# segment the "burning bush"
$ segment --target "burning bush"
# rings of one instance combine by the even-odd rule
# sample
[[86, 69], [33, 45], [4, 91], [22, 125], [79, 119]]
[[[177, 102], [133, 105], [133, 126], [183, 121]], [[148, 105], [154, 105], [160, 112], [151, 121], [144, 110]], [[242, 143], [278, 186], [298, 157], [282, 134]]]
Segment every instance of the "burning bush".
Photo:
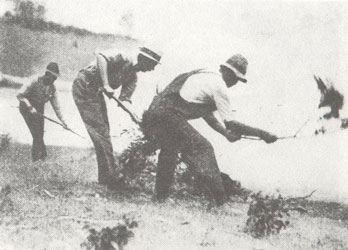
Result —
[[327, 119], [335, 118], [339, 118], [340, 115], [338, 111], [342, 109], [344, 102], [344, 97], [340, 92], [335, 89], [331, 80], [327, 79], [326, 83], [319, 77], [314, 76], [314, 78], [320, 91], [321, 95], [320, 102], [318, 108], [326, 107], [330, 107], [331, 111], [328, 113], [324, 114], [324, 118]]

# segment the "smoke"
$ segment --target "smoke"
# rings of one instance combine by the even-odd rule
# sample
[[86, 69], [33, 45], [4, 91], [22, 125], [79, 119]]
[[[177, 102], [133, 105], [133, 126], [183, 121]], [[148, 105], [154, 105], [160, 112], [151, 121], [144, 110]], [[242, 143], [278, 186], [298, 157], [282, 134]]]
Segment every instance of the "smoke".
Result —
[[119, 33], [129, 37], [131, 37], [133, 36], [134, 20], [134, 14], [130, 10], [121, 16], [119, 23], [120, 29]]

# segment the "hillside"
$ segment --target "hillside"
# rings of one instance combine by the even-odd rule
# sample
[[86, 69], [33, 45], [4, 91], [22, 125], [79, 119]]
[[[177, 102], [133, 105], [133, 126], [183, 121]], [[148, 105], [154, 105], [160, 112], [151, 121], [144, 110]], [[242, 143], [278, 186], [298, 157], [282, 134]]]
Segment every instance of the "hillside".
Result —
[[7, 74], [24, 77], [41, 72], [49, 61], [55, 61], [60, 65], [62, 78], [64, 80], [72, 80], [76, 75], [79, 69], [86, 66], [94, 57], [95, 48], [126, 47], [136, 43], [136, 41], [122, 36], [108, 36], [101, 34], [90, 33], [83, 36], [77, 35], [73, 32], [63, 34], [55, 33], [48, 31], [38, 31], [24, 28], [17, 25], [0, 22], [0, 54], [0, 71]]

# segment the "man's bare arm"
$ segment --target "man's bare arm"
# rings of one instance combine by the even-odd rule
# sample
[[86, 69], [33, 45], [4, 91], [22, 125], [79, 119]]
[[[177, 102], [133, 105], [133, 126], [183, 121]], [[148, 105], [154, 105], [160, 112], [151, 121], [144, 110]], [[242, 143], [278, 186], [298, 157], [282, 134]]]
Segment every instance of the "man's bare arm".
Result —
[[255, 136], [260, 138], [268, 143], [269, 143], [273, 142], [277, 140], [277, 137], [264, 130], [252, 127], [236, 121], [232, 120], [233, 121], [229, 121], [225, 122], [226, 127], [227, 129], [232, 131], [235, 133], [240, 135]]
[[211, 113], [207, 115], [202, 118], [206, 121], [208, 125], [216, 131], [224, 136], [228, 135], [227, 134], [227, 130], [226, 129], [221, 122], [218, 121], [216, 117], [215, 117], [213, 113]]

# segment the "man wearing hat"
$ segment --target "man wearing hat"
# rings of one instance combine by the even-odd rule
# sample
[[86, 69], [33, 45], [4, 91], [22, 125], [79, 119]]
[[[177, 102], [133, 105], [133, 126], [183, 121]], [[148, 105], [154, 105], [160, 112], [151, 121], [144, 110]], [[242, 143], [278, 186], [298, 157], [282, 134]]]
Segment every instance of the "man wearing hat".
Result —
[[[148, 110], [144, 113], [142, 126], [146, 137], [158, 145], [160, 150], [157, 169], [155, 191], [157, 200], [164, 200], [169, 194], [169, 189], [173, 181], [177, 158], [177, 153], [181, 152], [184, 160], [188, 163], [196, 175], [196, 179], [210, 190], [217, 204], [222, 205], [225, 200], [225, 193], [213, 148], [209, 141], [188, 123], [188, 120], [202, 118], [215, 130], [232, 142], [239, 140], [242, 135], [256, 136], [268, 143], [276, 141], [277, 137], [265, 131], [245, 125], [235, 120], [227, 93], [228, 89], [239, 82], [248, 82], [245, 78], [248, 62], [242, 55], [234, 55], [220, 66], [219, 72], [200, 69], [179, 75], [158, 95], [154, 98]], [[218, 111], [223, 123], [217, 120], [214, 115], [213, 111]]]
[[145, 47], [141, 47], [135, 56], [127, 55], [119, 51], [111, 50], [98, 53], [96, 57], [96, 61], [80, 71], [73, 84], [73, 97], [88, 132], [95, 147], [97, 157], [98, 169], [98, 180], [100, 184], [113, 185], [113, 179], [119, 177], [120, 173], [118, 168], [115, 164], [112, 145], [109, 130], [109, 124], [106, 106], [103, 93], [110, 98], [112, 97], [115, 89], [121, 88], [119, 99], [131, 111], [131, 97], [136, 88], [137, 78], [137, 72], [143, 72], [152, 71], [160, 61], [161, 55], [157, 52]]
[[33, 137], [32, 154], [32, 160], [35, 161], [45, 159], [47, 155], [46, 148], [43, 137], [44, 135], [44, 117], [38, 114], [44, 114], [44, 106], [46, 102], [50, 101], [53, 108], [57, 116], [64, 126], [66, 128], [68, 128], [62, 114], [54, 82], [59, 76], [59, 69], [58, 64], [54, 62], [50, 62], [46, 68], [45, 74], [41, 76], [35, 76], [29, 85], [24, 85], [17, 96], [17, 98], [20, 102], [19, 109]]

